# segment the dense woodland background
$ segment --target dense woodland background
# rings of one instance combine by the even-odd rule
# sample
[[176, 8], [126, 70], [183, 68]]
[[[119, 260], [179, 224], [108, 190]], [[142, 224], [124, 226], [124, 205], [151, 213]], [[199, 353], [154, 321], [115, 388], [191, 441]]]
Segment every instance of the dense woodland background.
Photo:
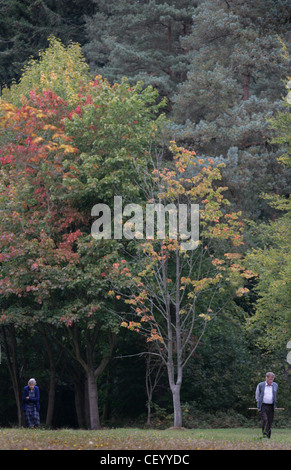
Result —
[[[98, 387], [99, 416], [102, 425], [149, 424], [160, 426], [171, 426], [173, 406], [166, 369], [158, 357], [149, 355], [154, 346], [142, 335], [121, 326], [112, 311], [130, 313], [130, 306], [104, 296], [111, 286], [103, 278], [105, 258], [120, 265], [125, 255], [120, 247], [95, 248], [90, 239], [88, 212], [100, 199], [106, 202], [118, 191], [126, 190], [127, 198], [145, 198], [132, 187], [133, 172], [121, 149], [142, 155], [149, 146], [154, 127], [162, 130], [162, 165], [171, 167], [174, 159], [167, 142], [173, 141], [201, 159], [211, 158], [215, 165], [222, 163], [220, 185], [228, 188], [225, 194], [235, 212], [241, 211], [244, 228], [244, 243], [239, 249], [245, 268], [257, 272], [257, 277], [245, 278], [244, 295], [234, 296], [234, 289], [242, 285], [230, 277], [214, 300], [217, 313], [209, 320], [205, 333], [184, 369], [181, 396], [184, 425], [241, 425], [252, 419], [255, 387], [269, 369], [274, 371], [279, 388], [279, 406], [286, 409], [277, 415], [284, 425], [290, 418], [290, 365], [287, 361], [287, 343], [291, 335], [290, 298], [290, 103], [286, 99], [291, 72], [291, 0], [70, 0], [3, 0], [0, 5], [0, 81], [5, 123], [1, 129], [1, 212], [0, 425], [23, 424], [18, 397], [30, 377], [36, 378], [41, 394], [41, 422], [49, 426], [69, 426], [90, 427], [87, 368], [91, 360]], [[35, 226], [30, 219], [14, 214], [13, 220], [4, 217], [6, 208], [30, 196], [30, 187], [13, 177], [15, 169], [8, 158], [9, 145], [17, 145], [15, 129], [8, 121], [16, 122], [16, 109], [21, 110], [21, 94], [43, 113], [52, 108], [61, 117], [67, 101], [70, 121], [66, 129], [81, 153], [78, 170], [83, 172], [70, 194], [53, 188], [51, 200], [56, 212], [50, 222], [34, 211], [34, 223], [39, 220], [44, 234], [53, 220], [63, 224], [62, 232], [50, 234], [52, 241], [63, 235], [62, 273], [55, 269], [61, 261], [47, 263], [39, 277], [33, 261], [41, 266], [40, 248], [31, 242], [36, 239], [49, 252], [51, 246], [40, 234], [31, 239]], [[121, 95], [126, 102], [126, 90], [132, 90], [136, 98], [117, 116], [115, 107], [105, 123], [110, 132], [98, 134], [99, 144], [94, 143], [85, 117], [80, 126], [72, 113], [81, 115], [82, 96], [77, 96], [77, 84], [97, 99], [101, 96], [98, 121]], [[48, 78], [55, 73], [51, 87], [60, 100], [49, 94], [39, 99], [43, 73]], [[42, 286], [42, 300], [32, 291], [33, 276], [18, 274], [29, 265]], [[122, 113], [136, 124], [135, 135], [122, 147], [120, 141], [130, 134], [130, 121], [117, 130]], [[104, 172], [95, 172], [92, 155], [98, 155], [104, 166]], [[218, 253], [228, 252], [228, 241], [222, 239], [214, 245]], [[68, 201], [77, 207], [69, 223], [64, 208]], [[116, 181], [105, 176], [113, 174], [118, 161], [123, 163]], [[104, 84], [95, 82], [96, 94], [88, 82], [101, 74]], [[65, 131], [52, 120], [46, 125], [56, 125], [61, 144]], [[95, 313], [95, 305], [101, 305], [106, 314]], [[26, 253], [12, 255], [24, 245]], [[67, 84], [63, 66], [70, 71]], [[197, 306], [202, 316], [205, 307], [202, 303]], [[79, 228], [84, 236], [78, 246]], [[81, 315], [93, 318], [82, 323]], [[122, 84], [116, 90], [107, 84]], [[110, 142], [100, 144], [110, 133]], [[37, 129], [31, 115], [31, 129]], [[69, 157], [70, 171], [76, 175]], [[72, 261], [77, 252], [80, 262]]]

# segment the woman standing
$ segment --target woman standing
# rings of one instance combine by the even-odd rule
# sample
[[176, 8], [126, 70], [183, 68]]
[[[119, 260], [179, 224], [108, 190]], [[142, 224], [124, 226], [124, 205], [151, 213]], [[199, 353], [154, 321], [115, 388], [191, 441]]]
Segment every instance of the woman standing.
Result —
[[39, 389], [34, 378], [32, 378], [28, 381], [28, 385], [24, 387], [22, 397], [22, 408], [25, 414], [26, 420], [29, 428], [38, 427], [40, 426], [40, 420], [39, 411], [40, 407], [39, 402], [40, 395], [39, 393]]

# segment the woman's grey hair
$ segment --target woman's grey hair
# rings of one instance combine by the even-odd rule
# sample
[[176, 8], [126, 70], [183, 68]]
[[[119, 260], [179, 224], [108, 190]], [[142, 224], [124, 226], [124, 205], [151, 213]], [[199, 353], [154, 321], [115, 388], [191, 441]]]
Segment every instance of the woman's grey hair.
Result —
[[36, 385], [36, 380], [33, 378], [32, 378], [28, 381], [28, 385], [31, 384]]

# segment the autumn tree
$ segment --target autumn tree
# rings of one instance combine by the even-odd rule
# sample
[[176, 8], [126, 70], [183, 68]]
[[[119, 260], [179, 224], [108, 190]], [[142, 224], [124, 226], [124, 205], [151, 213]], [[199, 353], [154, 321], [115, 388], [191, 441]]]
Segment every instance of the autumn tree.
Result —
[[75, 148], [69, 143], [70, 139], [64, 133], [60, 120], [66, 113], [66, 102], [50, 91], [40, 95], [32, 91], [29, 100], [25, 100], [20, 108], [5, 102], [1, 103], [1, 224], [1, 293], [2, 323], [27, 328], [31, 327], [49, 293], [60, 287], [62, 277], [61, 272], [63, 264], [76, 261], [73, 244], [81, 234], [80, 230], [73, 228], [73, 224], [78, 224], [84, 219], [80, 212], [64, 201], [65, 194], [62, 190], [62, 161], [67, 152], [75, 152]]
[[[90, 82], [83, 74], [78, 93], [76, 88], [80, 75], [68, 74], [68, 88], [64, 82], [58, 87], [61, 64], [56, 61], [56, 73], [44, 53], [42, 64], [30, 68], [19, 85], [18, 92], [23, 92], [20, 102], [17, 93], [6, 93], [10, 100], [1, 102], [1, 268], [3, 276], [1, 281], [2, 325], [11, 324], [29, 328], [46, 325], [51, 327], [45, 331], [55, 331], [55, 341], [58, 342], [58, 327], [67, 333], [66, 340], [59, 341], [61, 347], [81, 365], [87, 378], [91, 429], [100, 428], [98, 405], [97, 379], [109, 361], [120, 322], [112, 313], [112, 300], [106, 296], [109, 286], [103, 270], [118, 258], [118, 245], [115, 240], [97, 243], [91, 235], [91, 209], [97, 201], [111, 202], [116, 191], [130, 198], [138, 193], [132, 178], [136, 179], [135, 162], [141, 164], [146, 157], [149, 142], [155, 138], [159, 121], [156, 102], [157, 94], [150, 88], [143, 90], [141, 84], [131, 88], [127, 81], [112, 86], [100, 76]], [[57, 41], [55, 50], [65, 58], [65, 52]], [[29, 84], [35, 76], [36, 88], [29, 91]], [[43, 74], [41, 67], [50, 68], [50, 74]], [[64, 98], [49, 88], [50, 83]], [[47, 55], [53, 54], [52, 48]]]
[[[166, 368], [174, 405], [174, 426], [178, 427], [182, 426], [182, 415], [180, 397], [184, 369], [198, 346], [212, 318], [227, 309], [231, 310], [233, 295], [242, 295], [247, 290], [242, 279], [254, 275], [251, 271], [244, 270], [237, 261], [241, 258], [241, 254], [231, 248], [232, 244], [238, 251], [242, 242], [242, 224], [239, 213], [228, 212], [229, 204], [223, 195], [224, 187], [220, 187], [218, 183], [221, 177], [219, 168], [215, 167], [212, 160], [197, 159], [194, 152], [178, 147], [173, 141], [170, 148], [173, 154], [174, 164], [166, 167], [156, 166], [152, 175], [153, 180], [146, 185], [148, 200], [157, 211], [163, 206], [169, 213], [167, 234], [157, 223], [155, 235], [148, 233], [147, 241], [138, 243], [133, 263], [125, 260], [114, 264], [110, 274], [114, 288], [109, 292], [122, 302], [122, 293], [126, 303], [132, 307], [133, 317], [123, 321], [122, 326], [145, 334], [148, 341], [155, 345], [155, 354], [159, 355]], [[191, 203], [197, 211], [198, 204], [200, 221], [191, 219], [191, 241], [185, 235], [185, 217], [175, 209], [187, 209], [189, 215]], [[129, 219], [126, 223], [131, 225], [134, 236], [142, 229]], [[127, 289], [122, 289], [118, 283], [123, 276], [128, 281]], [[200, 236], [196, 237], [198, 226], [200, 230]]]
[[45, 49], [40, 51], [37, 59], [31, 59], [26, 63], [19, 81], [11, 84], [10, 87], [4, 87], [2, 91], [2, 99], [16, 106], [21, 106], [23, 97], [29, 98], [31, 90], [39, 93], [50, 90], [66, 101], [69, 107], [74, 105], [78, 100], [78, 94], [81, 87], [90, 81], [91, 77], [89, 72], [89, 68], [83, 56], [81, 48], [79, 44], [71, 42], [66, 46], [57, 38], [53, 36], [49, 36], [47, 40], [49, 46]]
[[[11, 184], [8, 191], [4, 191], [6, 202], [2, 199], [4, 205], [9, 202], [9, 209], [14, 202], [14, 209], [19, 211], [19, 218], [23, 217], [19, 242], [25, 244], [26, 231], [25, 227], [28, 215], [36, 218], [33, 226], [35, 230], [34, 234], [38, 240], [37, 224], [44, 228], [44, 238], [50, 234], [53, 241], [60, 243], [69, 225], [61, 223], [57, 237], [58, 227], [55, 216], [66, 211], [65, 219], [71, 210], [62, 203], [60, 210], [55, 191], [56, 187], [58, 196], [65, 197], [65, 193], [60, 190], [62, 183], [62, 159], [61, 152], [64, 156], [70, 147], [60, 146], [68, 141], [61, 121], [68, 113], [77, 100], [80, 87], [89, 81], [88, 67], [83, 58], [79, 45], [71, 43], [66, 47], [57, 39], [51, 36], [48, 49], [39, 53], [39, 60], [30, 60], [25, 69], [19, 83], [13, 83], [11, 87], [3, 89], [2, 104], [1, 160], [3, 189], [9, 180]], [[42, 323], [36, 328], [43, 339], [50, 365], [49, 397], [46, 424], [51, 425], [53, 415], [56, 380], [56, 360], [51, 347], [54, 334], [52, 329], [44, 328]], [[18, 335], [18, 330], [13, 326], [25, 322], [27, 331], [36, 327], [29, 325], [29, 316], [17, 315], [15, 313], [23, 311], [21, 306], [16, 307], [11, 298], [3, 304], [5, 310], [10, 304], [15, 322], [9, 326], [6, 319], [5, 328]], [[54, 162], [55, 166], [50, 166], [53, 160], [54, 150], [58, 153]], [[43, 199], [42, 210], [38, 212], [42, 194]], [[14, 231], [18, 229], [15, 225], [9, 228]], [[3, 223], [3, 230], [10, 216]], [[21, 201], [26, 201], [25, 210]], [[4, 210], [3, 215], [12, 214]], [[34, 231], [30, 228], [31, 238]], [[71, 222], [74, 217], [71, 211]], [[48, 212], [45, 216], [45, 206]], [[14, 393], [19, 396], [19, 390]], [[37, 193], [38, 199], [34, 200]], [[54, 215], [49, 218], [54, 210]], [[40, 305], [36, 303], [38, 310]]]

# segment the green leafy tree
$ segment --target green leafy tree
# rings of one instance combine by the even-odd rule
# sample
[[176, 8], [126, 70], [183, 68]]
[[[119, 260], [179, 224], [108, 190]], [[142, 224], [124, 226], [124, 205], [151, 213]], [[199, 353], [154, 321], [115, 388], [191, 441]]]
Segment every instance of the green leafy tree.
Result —
[[84, 59], [80, 45], [76, 43], [70, 43], [66, 47], [61, 41], [55, 37], [51, 36], [48, 40], [49, 46], [39, 53], [38, 59], [31, 59], [24, 68], [22, 75], [17, 83], [12, 84], [9, 88], [5, 87], [2, 93], [3, 100], [18, 106], [22, 105], [23, 98], [29, 98], [30, 91], [40, 92], [52, 90], [60, 97], [65, 100], [70, 107], [78, 100], [78, 94], [81, 87], [90, 81], [89, 68]]
[[143, 83], [137, 83], [133, 88], [125, 78], [121, 83], [112, 85], [99, 75], [81, 90], [79, 96], [79, 101], [64, 122], [67, 133], [78, 148], [80, 153], [78, 157], [68, 156], [64, 164], [68, 171], [65, 182], [69, 189], [72, 197], [77, 197], [84, 210], [91, 214], [91, 209], [95, 204], [105, 202], [113, 209], [115, 195], [124, 196], [128, 202], [135, 198], [139, 198], [141, 180], [138, 175], [139, 169], [147, 165], [150, 147], [156, 140], [158, 131], [164, 123], [164, 116], [159, 114], [159, 110], [163, 103], [157, 104], [158, 93], [150, 87], [143, 89]]
[[[277, 196], [264, 195], [264, 199], [281, 214], [276, 219], [268, 224], [263, 224], [253, 227], [254, 238], [258, 246], [248, 253], [247, 257], [248, 263], [258, 274], [258, 283], [255, 289], [258, 295], [255, 315], [249, 319], [248, 325], [249, 331], [257, 331], [256, 336], [259, 346], [268, 351], [281, 350], [285, 348], [288, 340], [291, 336], [291, 313], [290, 309], [291, 299], [290, 295], [291, 291], [290, 279], [291, 267], [291, 210], [290, 199]], [[276, 133], [274, 142], [280, 145], [281, 155], [279, 159], [282, 165], [291, 168], [291, 143], [290, 138], [291, 122], [290, 109], [291, 101], [289, 92], [284, 102], [286, 109], [278, 114], [271, 122], [272, 127]]]
[[258, 274], [258, 283], [255, 288], [258, 298], [255, 304], [255, 314], [248, 320], [248, 329], [254, 333], [254, 336], [261, 349], [269, 352], [279, 350], [286, 349], [287, 341], [291, 338], [290, 289], [290, 273], [291, 267], [290, 240], [290, 210], [289, 213], [279, 217], [276, 221], [272, 221], [268, 224], [263, 224], [253, 228], [253, 234], [257, 247], [252, 250], [247, 256], [247, 260], [248, 266]]

